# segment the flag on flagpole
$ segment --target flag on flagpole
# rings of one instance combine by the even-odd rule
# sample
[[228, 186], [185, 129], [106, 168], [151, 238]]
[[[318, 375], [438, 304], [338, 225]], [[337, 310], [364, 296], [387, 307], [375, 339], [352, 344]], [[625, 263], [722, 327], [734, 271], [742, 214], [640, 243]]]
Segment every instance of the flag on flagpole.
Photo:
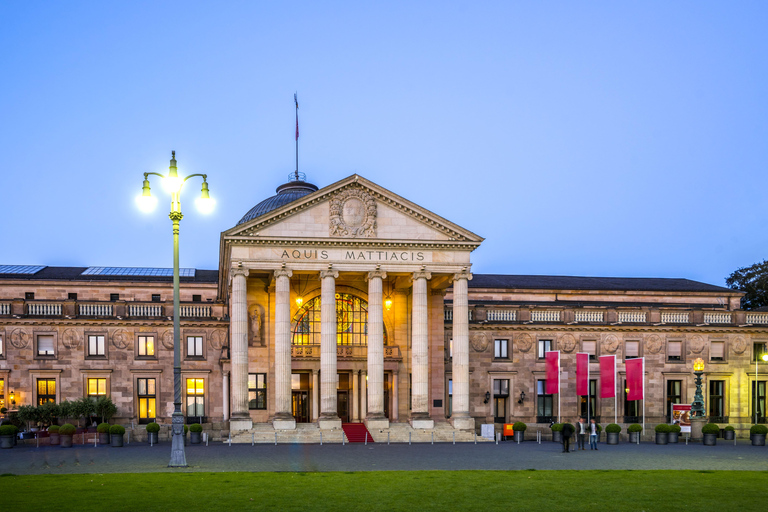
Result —
[[644, 366], [644, 358], [626, 360], [626, 373], [627, 387], [629, 390], [627, 394], [627, 400], [642, 400], [644, 397], [644, 378], [643, 374]]
[[577, 395], [581, 396], [589, 394], [589, 353], [576, 353], [576, 387]]
[[299, 131], [298, 114], [298, 110], [299, 108], [297, 98], [297, 93], [295, 93], [294, 96], [296, 112], [296, 125], [295, 140], [297, 141], [299, 137]]
[[600, 368], [600, 398], [606, 398], [615, 397], [616, 393], [615, 394], [616, 355], [611, 355], [609, 356], [602, 356], [599, 358]]
[[546, 394], [558, 394], [559, 392], [560, 356], [560, 351], [547, 351], [545, 354], [546, 376]]

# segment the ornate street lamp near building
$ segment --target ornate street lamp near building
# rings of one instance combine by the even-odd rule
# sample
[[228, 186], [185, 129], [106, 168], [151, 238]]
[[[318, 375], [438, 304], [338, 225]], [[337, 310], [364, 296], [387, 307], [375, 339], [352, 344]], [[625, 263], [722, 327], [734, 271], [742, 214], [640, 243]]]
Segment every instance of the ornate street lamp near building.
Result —
[[691, 405], [691, 409], [690, 413], [691, 419], [691, 440], [698, 440], [703, 438], [702, 432], [702, 428], [706, 421], [706, 415], [704, 401], [702, 391], [702, 375], [705, 367], [703, 359], [697, 358], [694, 362], [693, 369], [694, 369], [696, 389], [693, 403]]
[[172, 415], [172, 449], [169, 467], [187, 467], [184, 447], [183, 424], [184, 420], [181, 410], [181, 380], [180, 357], [180, 297], [179, 274], [179, 224], [183, 216], [180, 205], [180, 196], [183, 185], [190, 178], [199, 176], [203, 179], [201, 196], [196, 200], [197, 207], [203, 213], [209, 213], [213, 210], [214, 202], [209, 196], [207, 180], [207, 174], [194, 174], [184, 177], [178, 176], [175, 154], [172, 150], [168, 176], [153, 172], [144, 173], [142, 196], [137, 197], [137, 204], [142, 211], [147, 212], [153, 210], [157, 202], [156, 198], [151, 196], [148, 175], [155, 175], [163, 178], [163, 188], [171, 194], [171, 209], [169, 216], [173, 225], [173, 295], [174, 383], [174, 411]]

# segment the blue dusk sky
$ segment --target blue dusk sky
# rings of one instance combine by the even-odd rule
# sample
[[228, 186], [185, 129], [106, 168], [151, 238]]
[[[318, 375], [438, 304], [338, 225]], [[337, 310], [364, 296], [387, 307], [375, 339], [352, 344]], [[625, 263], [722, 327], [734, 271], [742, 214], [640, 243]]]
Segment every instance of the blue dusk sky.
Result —
[[217, 210], [205, 217], [194, 209], [201, 181], [189, 181], [183, 195], [181, 267], [218, 268], [219, 235], [285, 181], [294, 168], [294, 90], [300, 102], [300, 170], [320, 188], [356, 173], [486, 238], [473, 257], [475, 273], [661, 277], [683, 277], [721, 285], [730, 272], [768, 257], [765, 172], [768, 162], [768, 2], [679, 1], [641, 2], [418, 2], [170, 2], [5, 2], [0, 3], [0, 171], [3, 185], [2, 264], [171, 267], [172, 247], [167, 195], [152, 181], [160, 205], [152, 215], [141, 214], [134, 205], [145, 171], [166, 172], [171, 151], [175, 149], [181, 173], [207, 173]]

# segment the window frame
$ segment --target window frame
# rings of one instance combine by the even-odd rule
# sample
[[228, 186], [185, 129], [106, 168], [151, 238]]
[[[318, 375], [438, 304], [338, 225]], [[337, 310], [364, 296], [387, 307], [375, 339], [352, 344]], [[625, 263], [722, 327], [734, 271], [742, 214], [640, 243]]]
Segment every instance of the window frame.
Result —
[[[55, 331], [41, 331], [37, 332], [34, 332], [33, 336], [34, 342], [34, 359], [45, 360], [56, 360], [58, 356], [58, 333]], [[39, 340], [41, 336], [45, 337], [50, 336], [53, 338], [53, 354], [40, 354], [39, 345]]]
[[[665, 362], [669, 363], [680, 364], [680, 363], [685, 364], [686, 362], [685, 354], [686, 352], [686, 348], [684, 339], [680, 338], [673, 338], [671, 339], [667, 339], [666, 343], [665, 358]], [[670, 356], [669, 353], [670, 352], [669, 348], [671, 343], [679, 343], [680, 351], [680, 356]], [[672, 359], [672, 357], [678, 357], [678, 359]]]
[[[537, 338], [537, 360], [541, 361], [545, 360], [547, 351], [552, 351], [556, 350], [555, 345], [555, 339], [548, 337], [543, 337], [541, 338]], [[549, 347], [546, 346], [546, 342], [549, 342]], [[544, 350], [542, 350], [542, 342], [544, 345]]]
[[[249, 396], [248, 405], [248, 410], [267, 410], [268, 406], [268, 395], [267, 391], [268, 387], [268, 381], [267, 383], [268, 373], [248, 373], [248, 392]], [[263, 394], [263, 404], [260, 408], [258, 403], [260, 394]], [[255, 386], [251, 388], [251, 376], [255, 376]], [[259, 376], [263, 376], [263, 387], [259, 387]], [[256, 394], [254, 399], [250, 398], [252, 392]], [[252, 406], [252, 402], [256, 402], [256, 406]]]
[[2, 360], [6, 359], [5, 347], [4, 340], [5, 342], [5, 337], [3, 333], [0, 333], [0, 360]]
[[[665, 379], [665, 385], [664, 389], [666, 410], [664, 415], [667, 419], [667, 421], [671, 423], [672, 417], [671, 405], [684, 403], [684, 388], [683, 384], [684, 380], [684, 376], [680, 375], [679, 378], [671, 378]], [[671, 383], [678, 383], [679, 387], [679, 394], [670, 394], [670, 387]]]
[[[192, 375], [184, 375], [184, 410], [183, 414], [188, 421], [207, 417], [206, 416], [206, 398], [208, 387], [207, 378], [203, 376], [191, 374]], [[194, 406], [196, 409], [201, 406], [203, 414], [201, 415], [197, 414], [192, 416], [188, 415], [190, 404], [190, 398], [194, 398], [195, 401]], [[195, 380], [195, 393], [191, 394], [189, 392], [189, 380]], [[197, 385], [198, 381], [202, 382], [202, 392], [197, 394]]]
[[500, 338], [498, 339], [494, 339], [494, 359], [503, 360], [510, 360], [509, 347], [509, 339]]
[[[109, 389], [109, 380], [106, 376], [93, 377], [87, 376], [85, 379], [86, 383], [85, 390], [85, 396], [94, 400], [96, 400], [103, 396], [110, 396]], [[96, 393], [94, 394], [91, 393], [91, 381], [96, 381]], [[104, 387], [104, 393], [99, 393], [99, 387], [100, 381], [103, 381]]]
[[[765, 423], [767, 414], [766, 410], [768, 390], [768, 379], [764, 380], [755, 380], [753, 377], [750, 381], [750, 422], [755, 420], [756, 415], [755, 406], [757, 405], [756, 401], [762, 403], [763, 416], [757, 415], [757, 423]], [[760, 394], [760, 389], [762, 386], [762, 394]]]
[[[158, 393], [158, 384], [159, 378], [155, 376], [137, 376], [135, 381], [137, 404], [137, 417], [139, 421], [139, 424], [145, 424], [153, 422], [158, 418], [157, 413]], [[142, 418], [141, 413], [141, 406], [142, 400], [147, 400], [147, 410], [149, 410], [149, 400], [153, 400], [154, 407], [152, 409], [155, 415], [150, 417]], [[145, 381], [146, 394], [141, 394], [140, 392], [141, 388], [140, 381]], [[154, 393], [149, 393], [149, 380], [153, 381], [154, 389]]]
[[[727, 409], [726, 399], [727, 395], [727, 383], [726, 379], [712, 379], [707, 382], [708, 400], [708, 410], [707, 408], [708, 415], [720, 418], [730, 416], [726, 413]], [[719, 383], [722, 387], [719, 395], [713, 394], [712, 389], [714, 384], [715, 385]], [[714, 414], [713, 410], [714, 410], [713, 402], [719, 401], [720, 410], [718, 414]]]
[[[99, 360], [108, 359], [108, 333], [104, 332], [99, 332], [95, 331], [91, 332], [86, 331], [85, 334], [85, 347], [84, 347], [86, 359], [97, 359]], [[91, 338], [95, 338], [94, 337], [98, 339], [99, 337], [103, 337], [103, 354], [91, 354]]]
[[581, 349], [582, 353], [588, 353], [584, 348], [584, 342], [590, 342], [594, 343], [595, 348], [594, 353], [589, 353], [589, 362], [591, 363], [599, 361], [598, 357], [599, 357], [600, 344], [598, 342], [597, 338], [589, 337], [580, 340]]
[[[535, 376], [536, 402], [536, 415], [537, 419], [550, 417], [548, 418], [557, 418], [557, 411], [555, 410], [554, 395], [546, 393], [546, 378], [540, 378]], [[551, 414], [540, 414], [545, 411], [546, 413], [547, 403]], [[539, 393], [540, 388], [544, 392]], [[544, 408], [542, 411], [542, 405]]]
[[[627, 385], [628, 387], [626, 376], [624, 376], [623, 381], [622, 391], [623, 395], [624, 415], [625, 418], [630, 417], [637, 417], [641, 416], [641, 404], [638, 402], [642, 402], [644, 400], [628, 400]], [[634, 411], [634, 414], [630, 414], [630, 413]], [[626, 418], [624, 422], [627, 422]]]
[[[158, 338], [156, 333], [152, 332], [140, 332], [135, 334], [135, 353], [134, 355], [135, 359], [148, 360], [156, 360], [158, 356], [157, 357], [158, 347]], [[142, 338], [153, 338], [153, 353], [150, 355], [140, 353], [141, 351], [142, 343], [146, 346], [146, 341], [142, 342]]]
[[[38, 406], [48, 402], [57, 403], [58, 391], [58, 379], [51, 376], [44, 376], [35, 378], [35, 402]], [[48, 383], [46, 386], [46, 394], [40, 394], [40, 383], [44, 381]], [[51, 382], [54, 384], [54, 388], [52, 395], [48, 387]], [[44, 402], [41, 401], [43, 396], [49, 398]]]
[[[709, 362], [712, 363], [717, 364], [728, 363], [727, 353], [728, 355], [728, 348], [727, 341], [724, 339], [717, 338], [719, 339], [711, 339], [709, 349]], [[721, 359], [713, 359], [711, 353], [712, 355], [712, 345], [715, 343], [722, 343], [722, 353], [723, 355]]]
[[[634, 338], [632, 339], [625, 339], [622, 354], [624, 361], [635, 359], [639, 359], [639, 358], [643, 357], [643, 344], [641, 339]], [[628, 342], [633, 343], [638, 343], [638, 352], [637, 350], [638, 355], [636, 356], [627, 357], [627, 352], [626, 345]]]
[[[206, 333], [199, 331], [187, 331], [183, 333], [185, 359], [196, 360], [203, 360], [207, 358], [206, 343]], [[200, 338], [200, 355], [197, 354], [197, 347], [195, 347], [195, 353], [190, 355], [189, 348], [189, 338]]]
[[[768, 353], [768, 341], [763, 340], [757, 341], [753, 341], [751, 363], [768, 364], [768, 362], [763, 361], [761, 358], [762, 354]], [[757, 348], [758, 344], [763, 346], [762, 351], [758, 352]], [[752, 417], [754, 418], [754, 414]]]

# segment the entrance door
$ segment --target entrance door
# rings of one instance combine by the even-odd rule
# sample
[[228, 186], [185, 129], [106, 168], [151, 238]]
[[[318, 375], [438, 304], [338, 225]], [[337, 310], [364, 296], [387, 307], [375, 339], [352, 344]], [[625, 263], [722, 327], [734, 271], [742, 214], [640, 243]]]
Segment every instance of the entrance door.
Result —
[[308, 392], [303, 390], [295, 391], [292, 391], [292, 413], [297, 423], [309, 423], [309, 406]]
[[384, 402], [384, 415], [388, 420], [390, 417], [389, 413], [390, 407], [389, 403], [390, 393], [390, 376], [387, 372], [384, 375], [384, 394], [383, 398]]
[[494, 421], [496, 423], [506, 423], [507, 397], [494, 397], [494, 404], [495, 414]]
[[342, 422], [349, 423], [349, 409], [348, 390], [337, 390], [337, 413]]

